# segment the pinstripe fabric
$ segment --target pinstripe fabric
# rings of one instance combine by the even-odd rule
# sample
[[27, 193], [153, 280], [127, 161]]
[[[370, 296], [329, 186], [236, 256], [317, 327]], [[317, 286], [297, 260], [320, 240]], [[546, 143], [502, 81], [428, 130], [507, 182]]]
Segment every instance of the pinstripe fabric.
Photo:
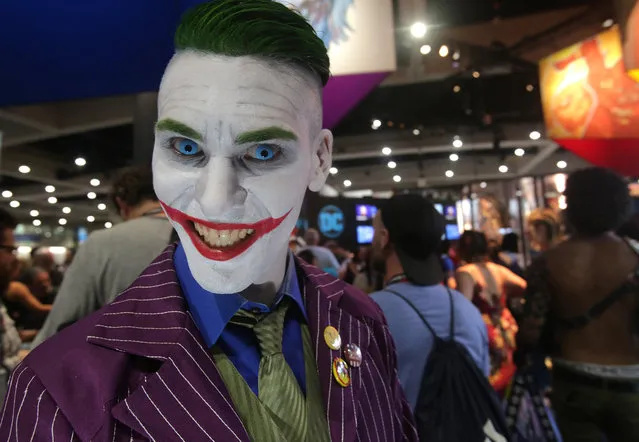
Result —
[[[172, 264], [173, 247], [170, 247], [113, 303], [86, 319], [66, 329], [35, 349], [14, 372], [0, 417], [0, 441], [66, 441], [119, 442], [147, 440], [160, 442], [185, 441], [251, 442], [233, 406], [227, 389], [187, 309]], [[332, 441], [392, 442], [418, 440], [411, 413], [397, 381], [395, 351], [383, 315], [375, 303], [355, 289], [310, 266], [298, 263], [325, 413]], [[351, 371], [352, 385], [347, 388], [340, 387], [332, 377], [332, 360], [341, 352], [328, 349], [322, 338], [323, 329], [330, 324], [340, 331], [344, 343], [355, 343], [363, 350], [363, 364]]]

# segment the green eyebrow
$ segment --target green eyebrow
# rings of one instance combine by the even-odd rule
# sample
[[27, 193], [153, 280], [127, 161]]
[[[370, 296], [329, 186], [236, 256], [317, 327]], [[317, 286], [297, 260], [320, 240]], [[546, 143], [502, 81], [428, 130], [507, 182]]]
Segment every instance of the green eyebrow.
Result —
[[286, 140], [297, 141], [297, 137], [294, 133], [276, 126], [269, 127], [245, 132], [238, 135], [235, 140], [236, 144], [242, 144], [257, 143], [272, 140]]
[[176, 133], [186, 138], [191, 139], [195, 141], [202, 141], [204, 137], [196, 130], [181, 122], [168, 118], [159, 121], [156, 125], [156, 130], [161, 131], [168, 131]]

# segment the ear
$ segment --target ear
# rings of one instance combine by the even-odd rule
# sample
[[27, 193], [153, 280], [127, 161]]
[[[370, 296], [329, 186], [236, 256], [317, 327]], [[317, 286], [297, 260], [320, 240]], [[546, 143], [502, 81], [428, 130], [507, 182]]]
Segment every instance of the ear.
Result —
[[328, 177], [332, 162], [333, 136], [330, 130], [326, 129], [323, 129], [318, 136], [317, 141], [313, 144], [312, 166], [308, 189], [314, 192], [319, 192], [324, 185]]

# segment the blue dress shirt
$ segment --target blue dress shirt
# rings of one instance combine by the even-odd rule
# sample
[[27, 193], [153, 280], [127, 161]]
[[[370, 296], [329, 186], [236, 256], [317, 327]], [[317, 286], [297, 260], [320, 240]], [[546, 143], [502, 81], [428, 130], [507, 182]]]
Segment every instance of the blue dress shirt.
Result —
[[[266, 313], [270, 312], [270, 308], [263, 304], [249, 302], [239, 294], [217, 294], [209, 292], [200, 286], [194, 278], [189, 268], [183, 247], [178, 245], [174, 257], [174, 264], [180, 284], [192, 315], [208, 347], [217, 344], [227, 356], [255, 394], [258, 395], [258, 381], [259, 365], [261, 357], [257, 340], [252, 329], [228, 323], [239, 309], [262, 311]], [[298, 308], [289, 308], [285, 320], [283, 335], [283, 352], [285, 359], [291, 368], [303, 392], [305, 392], [305, 367], [301, 323], [306, 322], [306, 313], [295, 268], [293, 255], [289, 254], [285, 275], [274, 305], [278, 304], [284, 296], [290, 297]]]

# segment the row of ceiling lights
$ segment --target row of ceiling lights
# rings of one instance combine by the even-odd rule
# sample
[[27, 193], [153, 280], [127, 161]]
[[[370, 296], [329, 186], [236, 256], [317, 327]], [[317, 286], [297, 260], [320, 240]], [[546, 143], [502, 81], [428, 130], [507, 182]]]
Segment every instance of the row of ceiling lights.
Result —
[[[452, 143], [453, 148], [459, 148], [463, 147], [463, 142], [459, 136], [454, 136]], [[541, 133], [537, 131], [532, 131], [529, 135], [530, 140], [537, 140], [541, 138]], [[387, 146], [382, 148], [381, 152], [383, 156], [390, 156], [392, 153], [392, 149]], [[522, 148], [517, 148], [514, 152], [515, 156], [522, 157], [525, 155], [525, 150]], [[556, 163], [556, 166], [560, 169], [565, 169], [567, 166], [567, 161], [561, 160]], [[508, 165], [502, 164], [498, 168], [499, 173], [507, 173], [509, 170]], [[459, 159], [459, 155], [455, 153], [449, 154], [449, 160], [456, 163]], [[397, 163], [390, 159], [387, 163], [387, 167], [394, 170], [397, 166]], [[448, 179], [454, 177], [454, 171], [450, 170], [446, 170], [445, 175]], [[398, 184], [402, 180], [400, 175], [394, 175], [392, 180]], [[337, 167], [331, 167], [329, 172], [333, 175], [337, 175], [338, 171]], [[346, 187], [352, 187], [352, 181], [347, 179], [342, 183]]]

